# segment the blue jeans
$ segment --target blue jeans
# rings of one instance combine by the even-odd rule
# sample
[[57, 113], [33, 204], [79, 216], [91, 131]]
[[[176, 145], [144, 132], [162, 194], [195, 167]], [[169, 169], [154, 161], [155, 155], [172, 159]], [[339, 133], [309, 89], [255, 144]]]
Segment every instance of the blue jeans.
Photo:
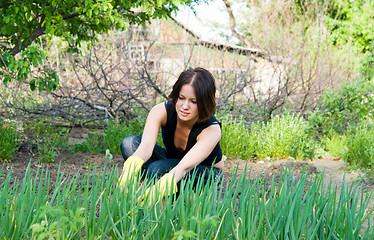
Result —
[[[144, 163], [142, 167], [142, 172], [143, 176], [155, 177], [157, 179], [161, 178], [165, 174], [169, 172], [179, 163], [181, 159], [173, 159], [168, 157], [168, 154], [166, 149], [158, 145], [155, 145], [153, 152], [149, 160]], [[219, 178], [221, 174], [221, 170], [203, 165], [200, 164], [186, 174], [186, 175], [182, 180], [193, 179], [193, 189], [195, 189], [200, 178], [204, 185], [208, 183], [211, 179], [215, 180]], [[126, 137], [125, 137], [121, 143], [120, 148], [122, 155], [125, 160], [134, 153], [139, 146], [141, 141], [141, 137], [137, 135], [131, 135]], [[178, 189], [180, 188], [181, 181], [177, 183]]]

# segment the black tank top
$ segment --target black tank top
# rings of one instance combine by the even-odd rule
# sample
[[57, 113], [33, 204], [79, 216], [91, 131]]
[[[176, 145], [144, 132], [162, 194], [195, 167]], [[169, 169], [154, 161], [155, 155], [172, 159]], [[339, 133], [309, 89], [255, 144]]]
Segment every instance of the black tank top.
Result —
[[[220, 124], [217, 120], [213, 114], [207, 121], [201, 122], [196, 122], [192, 128], [188, 137], [187, 145], [185, 150], [179, 149], [175, 147], [174, 140], [174, 135], [177, 123], [177, 113], [173, 104], [171, 101], [165, 102], [165, 106], [167, 114], [167, 120], [166, 124], [162, 129], [162, 136], [164, 144], [168, 153], [168, 158], [178, 159], [182, 159], [189, 150], [195, 145], [197, 136], [206, 128], [214, 124]], [[201, 164], [210, 167], [215, 163], [221, 161], [222, 157], [222, 151], [219, 142], [210, 154]]]

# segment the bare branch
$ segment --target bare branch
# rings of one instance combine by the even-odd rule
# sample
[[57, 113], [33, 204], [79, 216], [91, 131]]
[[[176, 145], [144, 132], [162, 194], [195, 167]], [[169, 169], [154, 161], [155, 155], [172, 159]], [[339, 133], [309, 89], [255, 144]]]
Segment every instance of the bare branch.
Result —
[[229, 23], [231, 31], [233, 36], [239, 39], [244, 45], [248, 47], [253, 46], [253, 43], [252, 43], [246, 38], [237, 32], [235, 28], [236, 28], [236, 23], [235, 18], [232, 11], [230, 2], [227, 0], [223, 0], [224, 3], [226, 7], [227, 11], [229, 15]]

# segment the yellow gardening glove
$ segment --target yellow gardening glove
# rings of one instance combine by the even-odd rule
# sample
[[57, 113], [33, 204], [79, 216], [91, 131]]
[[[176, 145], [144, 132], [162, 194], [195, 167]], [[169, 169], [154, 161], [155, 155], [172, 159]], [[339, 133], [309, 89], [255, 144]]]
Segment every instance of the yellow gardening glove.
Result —
[[121, 190], [122, 190], [129, 178], [134, 177], [135, 179], [136, 174], [140, 171], [142, 164], [143, 166], [144, 161], [140, 158], [136, 156], [132, 155], [133, 156], [128, 157], [124, 164], [123, 168], [122, 173], [119, 179], [119, 186]]
[[153, 186], [148, 188], [145, 192], [143, 196], [141, 197], [143, 201], [140, 206], [143, 207], [145, 198], [146, 200], [149, 194], [148, 202], [149, 200], [148, 204], [150, 207], [153, 201], [158, 201], [162, 200], [165, 196], [168, 196], [177, 192], [177, 185], [173, 175], [169, 173], [167, 173], [161, 177]]

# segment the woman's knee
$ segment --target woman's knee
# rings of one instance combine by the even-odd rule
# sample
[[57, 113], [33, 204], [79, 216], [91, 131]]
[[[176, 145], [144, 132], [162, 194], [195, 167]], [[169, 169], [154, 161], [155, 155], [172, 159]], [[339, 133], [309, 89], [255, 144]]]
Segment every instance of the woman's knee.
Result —
[[120, 145], [120, 149], [123, 157], [125, 160], [134, 153], [139, 146], [141, 141], [141, 137], [137, 135], [129, 135], [123, 139]]
[[156, 178], [160, 178], [165, 174], [169, 172], [176, 166], [179, 161], [178, 159], [164, 159], [156, 161], [150, 163], [147, 168], [147, 174], [150, 176], [155, 176]]
[[147, 168], [147, 175], [151, 177], [156, 177], [156, 179], [158, 179], [162, 177], [163, 175], [167, 173], [163, 167], [163, 165], [158, 162], [160, 161], [157, 161], [150, 163], [148, 167]]

